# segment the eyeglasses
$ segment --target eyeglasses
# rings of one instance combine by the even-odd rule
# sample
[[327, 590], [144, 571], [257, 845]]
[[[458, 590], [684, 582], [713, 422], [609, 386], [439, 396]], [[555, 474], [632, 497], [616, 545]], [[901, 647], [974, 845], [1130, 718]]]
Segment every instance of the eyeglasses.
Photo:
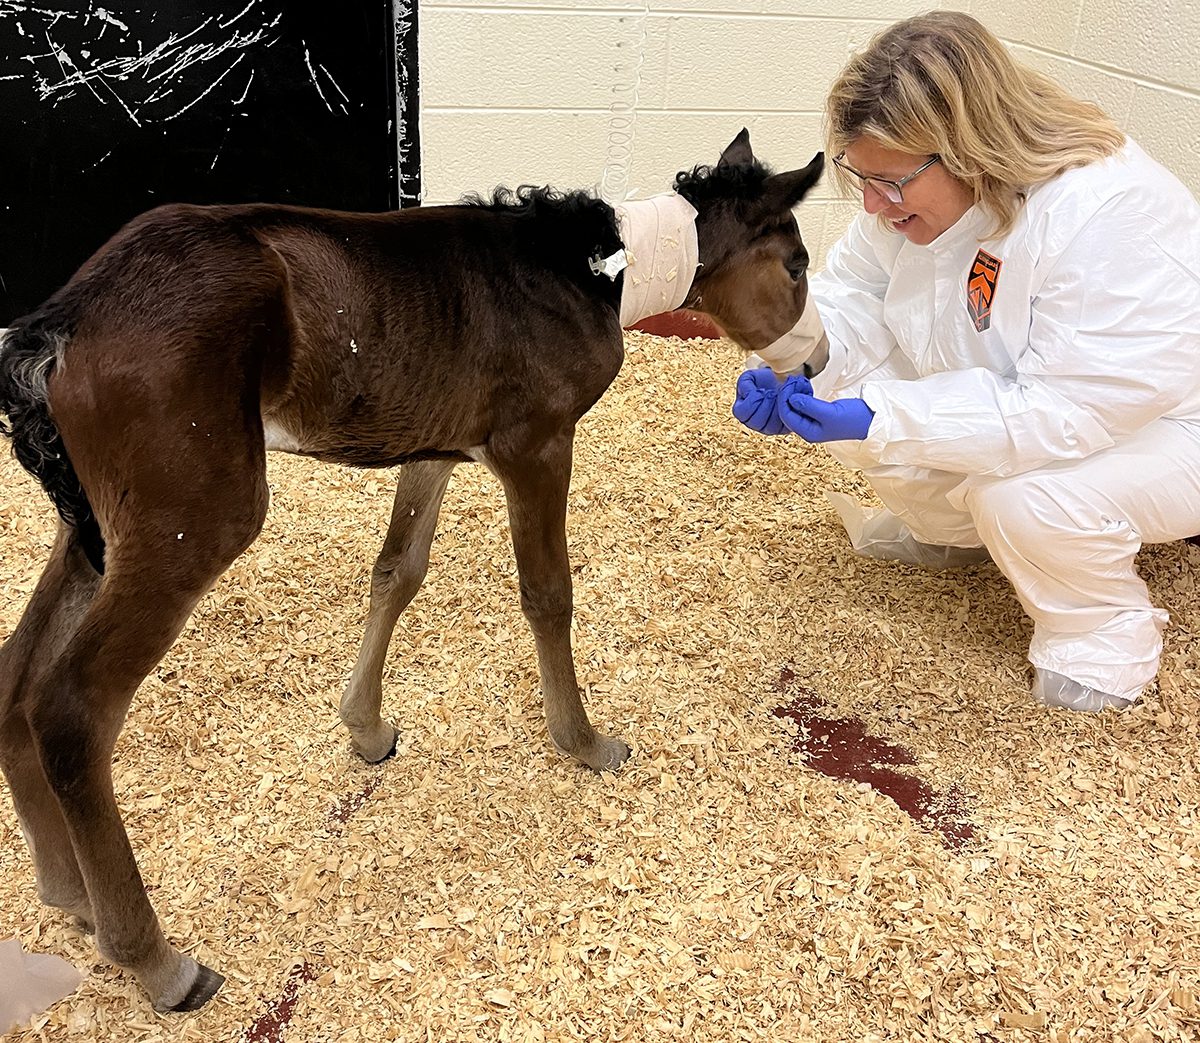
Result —
[[940, 161], [940, 156], [935, 154], [907, 176], [895, 181], [878, 177], [865, 175], [849, 166], [843, 161], [845, 153], [843, 152], [833, 159], [833, 163], [841, 170], [852, 176], [857, 182], [860, 189], [865, 190], [868, 184], [886, 199], [895, 205], [903, 202], [903, 187], [931, 166]]

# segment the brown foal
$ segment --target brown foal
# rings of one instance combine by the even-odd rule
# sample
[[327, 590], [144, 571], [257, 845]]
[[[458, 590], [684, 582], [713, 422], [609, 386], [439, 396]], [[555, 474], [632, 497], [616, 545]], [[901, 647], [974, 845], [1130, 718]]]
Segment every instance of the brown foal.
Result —
[[[623, 275], [596, 274], [588, 259], [609, 257], [623, 246], [613, 208], [587, 194], [525, 188], [454, 206], [367, 215], [271, 205], [160, 207], [129, 223], [39, 309], [15, 322], [0, 344], [0, 409], [19, 460], [44, 484], [63, 519], [49, 562], [19, 625], [0, 649], [0, 760], [31, 850], [41, 899], [92, 924], [103, 956], [135, 973], [158, 1010], [194, 1010], [213, 996], [223, 978], [168, 943], [149, 902], [114, 798], [110, 757], [135, 691], [173, 642], [198, 600], [259, 533], [269, 503], [264, 457], [273, 449], [366, 468], [402, 465], [387, 537], [374, 567], [365, 639], [340, 709], [356, 750], [370, 762], [394, 751], [396, 732], [380, 715], [382, 666], [394, 624], [423, 581], [441, 501], [454, 467], [469, 460], [489, 466], [504, 486], [519, 576], [521, 605], [535, 637], [547, 726], [554, 746], [597, 770], [614, 769], [630, 755], [625, 742], [595, 732], [581, 702], [570, 646], [572, 599], [565, 521], [575, 425], [617, 375], [624, 356], [619, 310]], [[821, 176], [822, 156], [801, 170], [773, 175], [754, 157], [744, 130], [715, 164], [679, 174], [673, 188], [695, 208], [700, 261], [683, 304], [708, 313], [746, 351], [764, 347], [793, 326], [807, 301], [807, 256], [791, 210]]]

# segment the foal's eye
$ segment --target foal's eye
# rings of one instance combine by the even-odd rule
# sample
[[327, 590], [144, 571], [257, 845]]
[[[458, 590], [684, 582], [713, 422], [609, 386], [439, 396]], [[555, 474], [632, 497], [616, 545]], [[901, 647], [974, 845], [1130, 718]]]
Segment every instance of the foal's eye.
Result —
[[809, 262], [809, 258], [806, 252], [802, 252], [792, 256], [792, 258], [786, 263], [786, 267], [793, 281], [799, 281], [804, 275], [807, 269]]

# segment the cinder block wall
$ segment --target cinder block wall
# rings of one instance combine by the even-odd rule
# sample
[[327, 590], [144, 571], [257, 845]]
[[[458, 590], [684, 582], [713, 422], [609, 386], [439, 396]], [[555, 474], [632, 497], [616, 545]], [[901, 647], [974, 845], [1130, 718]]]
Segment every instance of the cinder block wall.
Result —
[[[667, 189], [674, 171], [712, 160], [743, 125], [749, 126], [756, 151], [776, 168], [800, 166], [821, 146], [821, 111], [825, 92], [850, 53], [892, 21], [932, 6], [909, 0], [651, 0], [649, 15], [639, 0], [421, 0], [422, 131], [425, 203], [451, 202], [465, 193], [528, 182], [566, 187], [598, 187], [612, 158], [608, 186], [615, 186], [627, 165], [627, 189], [643, 196]], [[1200, 194], [1200, 5], [1193, 0], [1075, 0], [1055, 5], [1039, 0], [959, 0], [1012, 47], [1017, 56], [1105, 107], [1126, 130]], [[824, 184], [798, 211], [804, 233], [818, 265], [859, 204], [834, 197]], [[633, 142], [625, 144], [629, 109], [634, 109]]]

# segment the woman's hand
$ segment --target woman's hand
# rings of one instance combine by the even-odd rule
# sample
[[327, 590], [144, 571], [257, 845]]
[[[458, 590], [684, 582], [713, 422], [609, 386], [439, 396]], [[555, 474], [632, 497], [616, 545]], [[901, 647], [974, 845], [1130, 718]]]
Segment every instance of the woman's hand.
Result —
[[866, 436], [875, 414], [861, 398], [841, 399], [829, 402], [814, 397], [811, 383], [803, 377], [791, 377], [777, 393], [777, 414], [783, 425], [811, 443], [847, 440], [863, 440]]
[[739, 377], [736, 386], [736, 396], [732, 411], [735, 418], [752, 430], [767, 435], [787, 434], [787, 429], [779, 417], [779, 397], [781, 386], [779, 380], [768, 367], [745, 370]]

